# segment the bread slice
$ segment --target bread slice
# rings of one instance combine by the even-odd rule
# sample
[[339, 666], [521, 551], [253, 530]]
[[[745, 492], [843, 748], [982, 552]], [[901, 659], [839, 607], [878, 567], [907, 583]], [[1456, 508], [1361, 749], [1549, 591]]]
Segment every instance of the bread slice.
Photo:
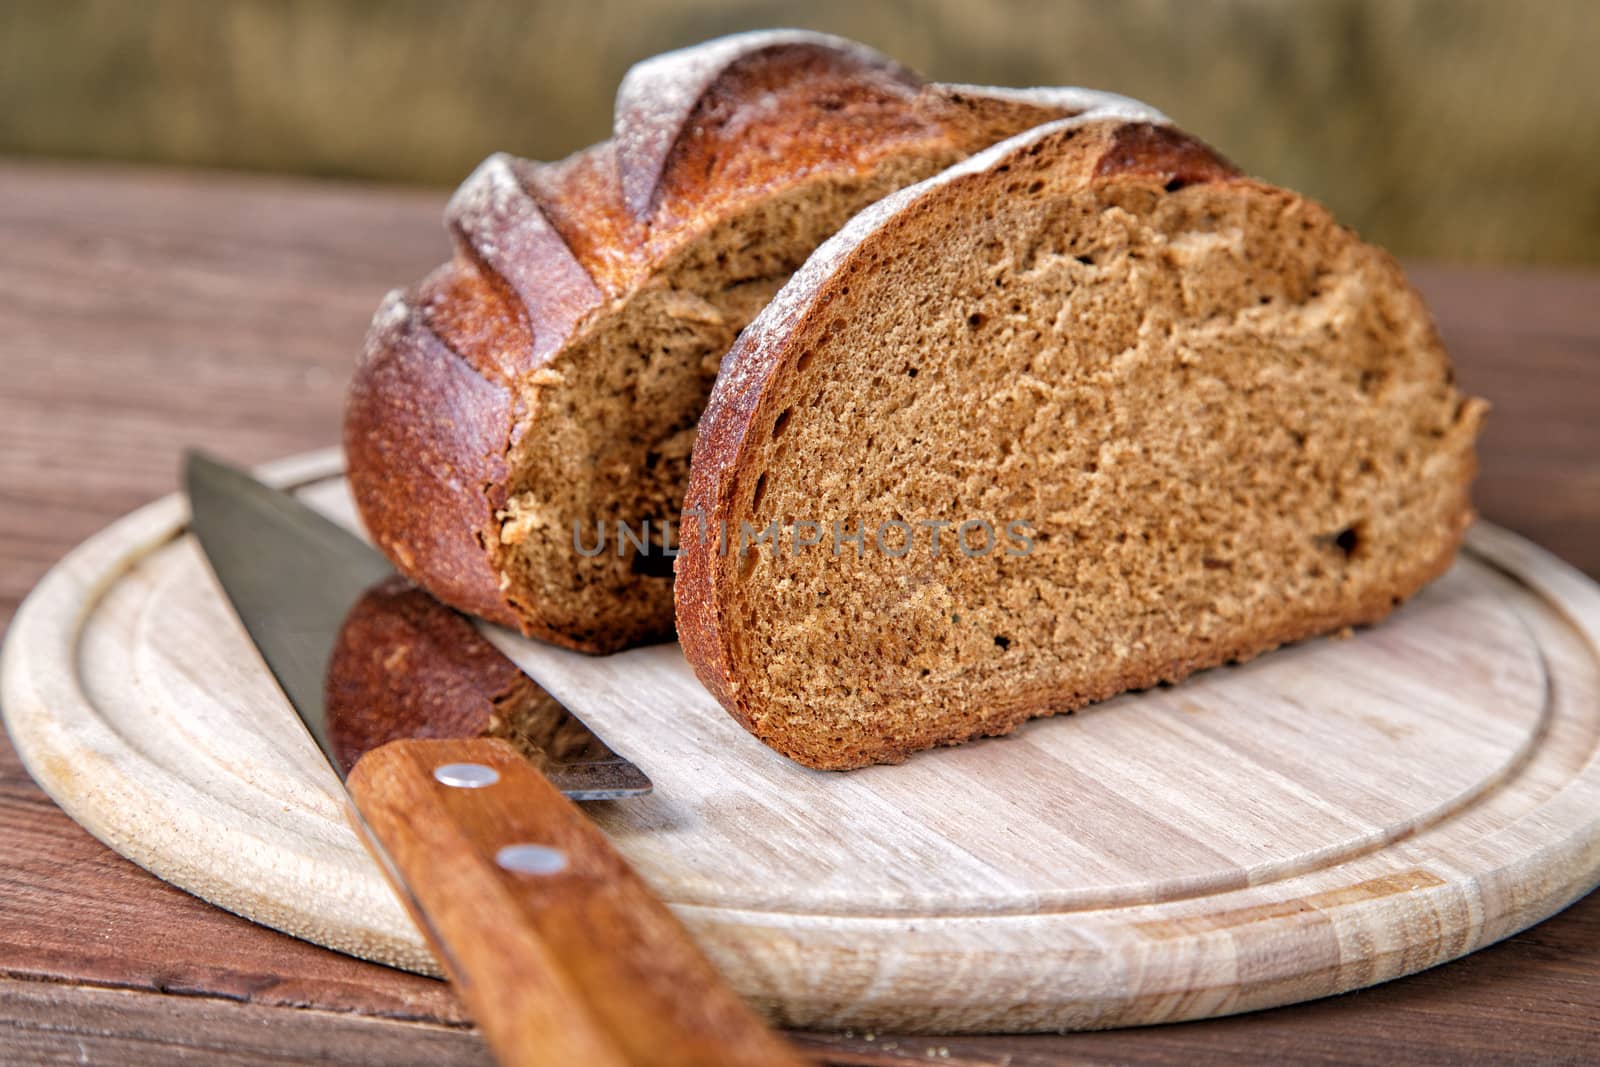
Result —
[[1252, 656], [1293, 640], [1378, 620], [1448, 566], [1470, 516], [1468, 491], [1483, 403], [1461, 396], [1427, 311], [1394, 262], [1299, 195], [1244, 177], [1204, 145], [1161, 122], [1088, 117], [1055, 122], [1018, 136], [863, 211], [809, 260], [728, 353], [694, 448], [686, 509], [705, 518], [706, 537], [688, 529], [677, 565], [677, 622], [685, 653], [706, 686], [756, 737], [802, 764], [837, 769], [901, 760], [911, 751], [1009, 731], [1022, 722]]
[[[614, 138], [559, 163], [542, 165], [502, 155], [488, 159], [451, 200], [447, 220], [456, 245], [455, 259], [409, 292], [390, 294], [374, 321], [348, 397], [345, 442], [350, 484], [367, 530], [402, 573], [458, 608], [575, 649], [602, 652], [672, 636], [671, 560], [660, 547], [664, 522], [678, 518], [696, 425], [723, 355], [735, 336], [819, 243], [864, 205], [1023, 129], [1107, 102], [1103, 94], [1065, 92], [1038, 96], [933, 85], [859, 44], [817, 34], [786, 31], [736, 36], [647, 61], [630, 71], [618, 92]], [[650, 548], [644, 552], [618, 533], [617, 523]]]

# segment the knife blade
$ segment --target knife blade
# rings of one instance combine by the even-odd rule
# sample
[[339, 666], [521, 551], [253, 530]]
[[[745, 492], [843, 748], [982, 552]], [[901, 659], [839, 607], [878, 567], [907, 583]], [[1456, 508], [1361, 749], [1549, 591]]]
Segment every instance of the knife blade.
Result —
[[[190, 527], [262, 658], [317, 744], [341, 776], [354, 761], [339, 740], [329, 704], [330, 668], [340, 650], [349, 651], [349, 622], [360, 607], [378, 602], [397, 577], [389, 561], [359, 537], [287, 494], [267, 487], [243, 472], [196, 453], [186, 463], [185, 482], [191, 505]], [[561, 708], [563, 722], [551, 726], [566, 742], [540, 766], [556, 787], [574, 800], [620, 799], [650, 792], [650, 781], [634, 764], [615, 753], [569, 709]], [[435, 615], [460, 620], [453, 640], [510, 664], [492, 645], [473, 634], [463, 617], [428, 597]], [[417, 718], [396, 708], [383, 709], [393, 718]], [[418, 731], [427, 724], [400, 722]], [[413, 587], [413, 600], [427, 597]]]
[[[221, 587], [280, 688], [346, 787], [348, 818], [432, 946], [502, 1063], [520, 1065], [790, 1065], [803, 1063], [723, 981], [674, 916], [555, 784], [564, 779], [573, 796], [619, 798], [649, 792], [648, 779], [566, 711], [561, 749], [579, 756], [542, 761], [549, 778], [505, 739], [492, 736], [417, 737], [437, 725], [376, 709], [394, 720], [353, 758], [330, 714], [329, 692], [349, 693], [328, 675], [351, 631], [346, 623], [373, 604], [371, 593], [397, 581], [387, 560], [353, 534], [291, 497], [207, 456], [189, 453], [184, 472], [193, 532]], [[408, 640], [387, 659], [405, 658]]]

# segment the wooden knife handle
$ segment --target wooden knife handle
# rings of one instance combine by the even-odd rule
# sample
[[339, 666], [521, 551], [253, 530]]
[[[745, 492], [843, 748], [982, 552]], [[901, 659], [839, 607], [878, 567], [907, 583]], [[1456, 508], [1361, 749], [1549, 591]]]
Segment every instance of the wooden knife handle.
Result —
[[[501, 1064], [533, 1067], [640, 1067], [646, 1065], [797, 1067], [806, 1061], [772, 1032], [720, 977], [680, 924], [582, 813], [505, 741], [486, 739], [392, 741], [361, 756], [346, 782], [359, 814], [357, 825], [402, 898], [469, 1007]], [[461, 785], [475, 778], [494, 778], [491, 784]]]

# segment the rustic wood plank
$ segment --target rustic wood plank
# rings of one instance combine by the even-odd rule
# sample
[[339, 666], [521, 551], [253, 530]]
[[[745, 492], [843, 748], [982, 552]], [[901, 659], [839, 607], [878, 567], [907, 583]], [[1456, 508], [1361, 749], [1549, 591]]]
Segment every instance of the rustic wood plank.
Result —
[[201, 1064], [211, 1067], [258, 1067], [314, 1063], [357, 1065], [427, 1064], [442, 1067], [488, 1067], [492, 1060], [473, 1030], [430, 1023], [404, 1022], [358, 1014], [244, 1004], [201, 996], [171, 996], [138, 991], [0, 979], [0, 1057], [5, 1063], [96, 1065], [111, 1067], [165, 1067], [172, 1064]]
[[59, 983], [73, 982], [222, 997], [269, 1006], [304, 1007], [458, 1024], [468, 1021], [453, 992], [443, 982], [341, 956], [250, 923], [174, 888], [108, 851], [70, 820], [22, 776], [10, 746], [5, 746], [0, 796], [0, 975]]
[[[375, 199], [356, 188], [238, 177], [219, 181], [130, 170], [0, 164], [0, 232], [9, 252], [0, 261], [0, 337], [5, 337], [6, 373], [0, 375], [0, 620], [9, 620], [19, 599], [63, 550], [117, 514], [175, 486], [179, 452], [188, 438], [246, 460], [260, 460], [330, 439], [338, 424], [338, 368], [348, 364], [370, 309], [396, 272], [420, 270], [445, 248], [436, 194], [399, 193]], [[460, 1004], [444, 984], [320, 951], [204, 904], [107, 853], [36, 790], [7, 743], [0, 748], [0, 974], [206, 993], [260, 1002], [462, 1022]], [[63, 892], [82, 907], [60, 908]], [[261, 417], [241, 420], [245, 403]]]
[[[0, 334], [6, 355], [0, 382], [0, 621], [56, 558], [114, 517], [175, 487], [179, 449], [195, 443], [253, 463], [328, 443], [337, 435], [338, 391], [371, 309], [385, 288], [415, 278], [447, 254], [438, 218], [445, 194], [149, 171], [0, 163]], [[952, 1061], [984, 1064], [1330, 1062], [1570, 1062], [1588, 1057], [1600, 974], [1600, 900], [1592, 896], [1536, 928], [1457, 963], [1362, 993], [1255, 1015], [1137, 1031], [1050, 1037], [908, 1040], [808, 1035], [807, 1044], [837, 1063], [931, 1062], [946, 1047]], [[305, 988], [284, 999], [405, 1015], [408, 995], [437, 1017], [460, 1016], [446, 990], [435, 999], [393, 991], [397, 973], [305, 946], [199, 903], [106, 852], [43, 799], [0, 741], [0, 794], [6, 799], [0, 841], [0, 972], [50, 980], [53, 1019], [69, 1020], [100, 993], [72, 982], [108, 980], [154, 990], [173, 972], [195, 987], [248, 988], [251, 974], [294, 974]], [[1415, 269], [1466, 385], [1493, 400], [1478, 497], [1483, 512], [1600, 576], [1600, 492], [1594, 491], [1600, 424], [1592, 416], [1600, 315], [1600, 277]], [[48, 907], [63, 883], [80, 899], [113, 902], [129, 920], [95, 925], [87, 945], [77, 936], [83, 924]], [[250, 1004], [223, 1003], [199, 1012], [192, 997], [151, 997], [174, 1015], [173, 1030], [213, 1030]], [[139, 1063], [115, 1035], [100, 1062]], [[327, 1025], [315, 1012], [294, 1011], [309, 1031]]]
[[185, 443], [201, 445], [229, 458], [253, 463], [337, 440], [343, 385], [369, 318], [385, 290], [419, 275], [449, 252], [440, 222], [444, 193], [390, 192], [377, 195], [367, 188], [260, 178], [188, 176], [119, 168], [85, 169], [0, 162], [0, 338], [4, 338], [6, 369], [0, 381], [0, 607], [4, 618], [54, 558], [115, 516], [176, 487], [177, 460]]

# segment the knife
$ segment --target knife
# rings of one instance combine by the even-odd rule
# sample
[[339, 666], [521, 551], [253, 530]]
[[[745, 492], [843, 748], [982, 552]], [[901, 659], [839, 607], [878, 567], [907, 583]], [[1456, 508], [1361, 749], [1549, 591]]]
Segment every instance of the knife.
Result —
[[544, 774], [504, 738], [393, 736], [353, 754], [328, 718], [329, 669], [351, 613], [375, 587], [397, 581], [388, 562], [361, 539], [284, 493], [202, 454], [188, 454], [184, 474], [193, 531], [225, 593], [278, 684], [347, 789], [347, 815], [466, 1002], [500, 1063], [517, 1067], [790, 1066], [806, 1062], [770, 1030], [720, 977], [675, 917], [554, 783], [566, 779], [577, 796], [622, 797], [648, 791], [648, 780], [589, 733], [575, 761], [552, 760]]

